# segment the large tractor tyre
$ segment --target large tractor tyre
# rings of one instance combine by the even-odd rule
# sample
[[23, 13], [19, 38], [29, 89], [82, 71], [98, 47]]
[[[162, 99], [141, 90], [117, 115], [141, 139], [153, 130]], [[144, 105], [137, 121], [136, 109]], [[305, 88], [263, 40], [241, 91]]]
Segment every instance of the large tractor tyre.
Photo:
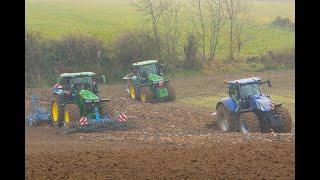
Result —
[[80, 119], [81, 118], [80, 109], [78, 105], [74, 103], [69, 103], [71, 104], [67, 104], [64, 109], [64, 128], [67, 130], [78, 125], [78, 122]]
[[285, 107], [281, 106], [277, 106], [276, 108], [275, 106], [275, 113], [279, 115], [282, 120], [283, 125], [281, 129], [275, 131], [280, 132], [291, 132], [292, 123], [292, 119], [290, 113]]
[[259, 132], [261, 131], [260, 124], [258, 117], [254, 112], [250, 111], [248, 112], [244, 112], [239, 115], [239, 127], [241, 132], [247, 134], [245, 133], [252, 132]]
[[115, 113], [115, 110], [113, 106], [112, 106], [110, 101], [103, 101], [105, 102], [101, 102], [100, 107], [100, 112], [101, 116], [104, 116], [108, 114], [109, 116], [114, 117]]
[[51, 120], [54, 127], [60, 127], [62, 126], [63, 114], [63, 109], [60, 104], [60, 97], [58, 95], [54, 94], [53, 99], [51, 103]]
[[166, 86], [168, 91], [168, 100], [171, 101], [175, 101], [176, 97], [175, 92], [175, 90], [170, 83], [169, 81]]
[[230, 113], [227, 109], [223, 104], [219, 104], [221, 105], [218, 105], [217, 110], [217, 121], [220, 131], [225, 132], [229, 132], [233, 130], [232, 125], [232, 118]]
[[145, 102], [149, 103], [147, 102], [152, 102], [153, 98], [153, 95], [149, 87], [147, 86], [143, 86], [142, 88], [141, 86], [140, 93], [140, 100], [141, 102]]
[[130, 98], [134, 100], [135, 98], [136, 100], [136, 89], [135, 89], [133, 84], [131, 81], [129, 84], [129, 94]]

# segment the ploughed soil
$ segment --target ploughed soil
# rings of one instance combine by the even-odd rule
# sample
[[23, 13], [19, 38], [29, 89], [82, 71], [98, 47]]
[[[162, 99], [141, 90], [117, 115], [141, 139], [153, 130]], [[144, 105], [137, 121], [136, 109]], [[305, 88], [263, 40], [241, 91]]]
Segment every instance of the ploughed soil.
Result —
[[[64, 135], [49, 124], [45, 124], [34, 127], [26, 127], [26, 157], [26, 179], [294, 179], [295, 170], [294, 151], [294, 133], [278, 134], [251, 133], [244, 135], [239, 132], [221, 133], [218, 129], [215, 117], [211, 115], [215, 110], [213, 103], [211, 108], [181, 103], [180, 99], [187, 97], [197, 97], [215, 91], [225, 91], [223, 82], [226, 76], [222, 75], [212, 76], [203, 76], [173, 79], [172, 83], [176, 90], [177, 98], [176, 102], [142, 103], [138, 101], [130, 100], [123, 85], [112, 85], [102, 88], [101, 95], [107, 94], [115, 108], [127, 115], [126, 130], [113, 129], [108, 131], [92, 133], [80, 133], [68, 135]], [[291, 83], [286, 86], [281, 83], [283, 89], [293, 89], [294, 72], [289, 71], [258, 73], [259, 77], [275, 79], [274, 86], [284, 78], [289, 79]], [[50, 99], [50, 88], [41, 88], [37, 89], [26, 89], [26, 113], [30, 112], [30, 95], [36, 93], [44, 106], [48, 106]], [[248, 76], [247, 74], [238, 75], [234, 74], [227, 77], [236, 79]]]

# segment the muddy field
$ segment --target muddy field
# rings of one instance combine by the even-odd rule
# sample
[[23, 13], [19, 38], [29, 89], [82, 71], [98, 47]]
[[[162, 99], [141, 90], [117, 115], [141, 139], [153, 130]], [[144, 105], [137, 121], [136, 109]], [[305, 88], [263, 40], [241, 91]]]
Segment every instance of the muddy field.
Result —
[[[202, 75], [197, 77], [175, 78], [172, 82], [176, 90], [177, 98], [176, 102], [170, 102], [147, 104], [129, 100], [123, 85], [113, 85], [102, 88], [102, 96], [111, 98], [116, 109], [127, 114], [127, 123], [129, 128], [125, 131], [109, 131], [98, 133], [81, 133], [65, 136], [49, 125], [44, 125], [36, 127], [26, 127], [26, 179], [33, 179], [236, 179], [294, 179], [294, 133], [284, 134], [252, 134], [244, 135], [240, 133], [232, 133], [224, 134], [219, 132], [214, 118], [210, 115], [214, 111], [215, 99], [226, 91], [222, 82], [226, 79], [237, 79], [253, 75], [273, 80], [273, 89], [269, 92], [276, 95], [277, 99], [284, 100], [294, 98], [294, 73], [290, 71], [279, 71], [281, 72], [250, 73], [209, 76]], [[40, 89], [26, 89], [26, 112], [28, 112], [30, 104], [30, 95], [36, 93], [43, 102], [50, 102], [50, 87]], [[294, 117], [294, 100], [287, 102], [290, 111]], [[204, 101], [197, 100], [212, 98], [212, 108]]]

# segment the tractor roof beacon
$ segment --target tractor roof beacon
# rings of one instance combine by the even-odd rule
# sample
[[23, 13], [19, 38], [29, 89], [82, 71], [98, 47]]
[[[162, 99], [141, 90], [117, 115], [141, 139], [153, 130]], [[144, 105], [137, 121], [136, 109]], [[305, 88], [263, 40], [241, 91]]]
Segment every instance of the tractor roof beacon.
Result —
[[235, 131], [239, 130], [244, 133], [253, 132], [267, 132], [271, 131], [280, 132], [291, 132], [292, 121], [291, 116], [288, 110], [284, 108], [282, 104], [276, 104], [271, 101], [270, 97], [265, 95], [261, 92], [260, 85], [267, 83], [269, 87], [272, 87], [270, 80], [264, 81], [257, 77], [256, 77], [242, 79], [229, 81], [225, 81], [229, 92], [228, 91], [229, 96], [221, 99], [216, 105], [217, 113], [217, 121], [221, 131], [227, 132], [228, 131]]
[[166, 100], [169, 101], [175, 101], [175, 92], [170, 82], [165, 75], [165, 71], [163, 66], [159, 64], [157, 60], [147, 60], [138, 62], [132, 64], [131, 71], [128, 75], [126, 75], [123, 79], [127, 81], [128, 86], [127, 91], [131, 99], [135, 99], [140, 100], [143, 102], [151, 102], [155, 100], [160, 101]]
[[[54, 86], [52, 90], [53, 96], [51, 104], [51, 115], [52, 123], [57, 127], [63, 127], [64, 132], [68, 133], [76, 131], [94, 131], [103, 129], [108, 126], [112, 123], [117, 125], [118, 121], [114, 119], [115, 115], [115, 112], [111, 105], [110, 100], [101, 98], [99, 94], [100, 91], [98, 87], [98, 83], [105, 83], [105, 75], [99, 76], [92, 72], [80, 72], [76, 73], [64, 73], [60, 75], [58, 79], [58, 83]], [[119, 127], [121, 126], [119, 123]]]

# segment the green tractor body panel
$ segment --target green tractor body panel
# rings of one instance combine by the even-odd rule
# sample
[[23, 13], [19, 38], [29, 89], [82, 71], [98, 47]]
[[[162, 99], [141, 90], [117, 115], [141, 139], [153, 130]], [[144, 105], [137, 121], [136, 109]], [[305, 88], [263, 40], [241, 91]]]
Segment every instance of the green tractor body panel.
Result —
[[79, 94], [79, 95], [87, 101], [93, 101], [97, 102], [99, 101], [99, 97], [92, 92], [88, 90], [81, 90]]
[[148, 79], [150, 86], [151, 84], [151, 88], [155, 95], [155, 97], [159, 98], [163, 98], [168, 96], [168, 91], [166, 87], [159, 88], [155, 88], [155, 84], [163, 83], [164, 78], [156, 74], [149, 73], [151, 74], [148, 75]]

